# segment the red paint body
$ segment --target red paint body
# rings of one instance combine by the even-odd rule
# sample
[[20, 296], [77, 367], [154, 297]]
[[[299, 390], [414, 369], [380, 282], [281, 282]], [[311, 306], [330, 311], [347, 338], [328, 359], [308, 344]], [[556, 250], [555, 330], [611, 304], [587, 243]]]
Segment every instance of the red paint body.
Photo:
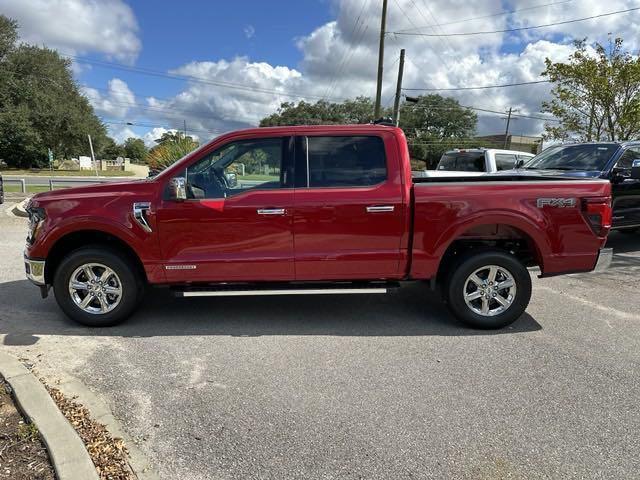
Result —
[[[544, 275], [592, 270], [606, 239], [608, 227], [595, 234], [583, 213], [580, 203], [587, 197], [610, 197], [610, 182], [597, 180], [545, 180], [515, 181], [505, 180], [463, 182], [452, 180], [413, 184], [405, 136], [400, 129], [374, 125], [264, 128], [231, 133], [217, 138], [150, 180], [89, 186], [39, 194], [33, 197], [32, 206], [45, 208], [46, 218], [33, 245], [28, 246], [26, 254], [31, 258], [46, 259], [54, 245], [71, 232], [100, 231], [126, 242], [140, 259], [150, 284], [178, 284], [196, 282], [226, 282], [409, 279], [429, 279], [436, 275], [442, 258], [452, 242], [462, 239], [494, 240], [519, 235], [529, 240]], [[387, 163], [387, 181], [374, 186], [347, 188], [303, 188], [252, 190], [227, 198], [178, 202], [165, 199], [168, 182], [206, 154], [228, 142], [247, 138], [315, 135], [356, 135], [379, 136], [384, 140]], [[133, 202], [151, 202], [148, 219], [153, 231], [148, 234], [134, 219], [132, 209]], [[579, 203], [573, 208], [539, 207], [536, 200], [542, 197], [576, 198]], [[274, 217], [259, 216], [255, 211], [262, 208], [285, 209], [285, 215]], [[367, 213], [366, 206], [393, 205], [393, 212]], [[194, 269], [172, 269], [184, 265], [195, 265]]]

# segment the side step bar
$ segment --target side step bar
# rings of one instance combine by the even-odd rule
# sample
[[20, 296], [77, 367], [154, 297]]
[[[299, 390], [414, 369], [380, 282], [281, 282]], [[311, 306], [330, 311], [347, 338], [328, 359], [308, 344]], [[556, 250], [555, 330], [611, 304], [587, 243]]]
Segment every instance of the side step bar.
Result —
[[312, 284], [272, 285], [220, 285], [174, 289], [174, 294], [178, 297], [207, 297], [230, 296], [267, 296], [290, 295], [325, 295], [348, 294], [383, 294], [400, 286], [397, 282], [382, 282], [362, 284], [349, 283], [329, 284]]

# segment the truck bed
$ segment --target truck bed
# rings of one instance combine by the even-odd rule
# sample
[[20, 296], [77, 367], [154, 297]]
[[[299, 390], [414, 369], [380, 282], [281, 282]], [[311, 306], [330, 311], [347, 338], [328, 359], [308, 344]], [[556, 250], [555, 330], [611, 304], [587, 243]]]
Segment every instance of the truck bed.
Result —
[[453, 241], [460, 238], [505, 241], [512, 239], [523, 239], [531, 246], [544, 277], [570, 271], [588, 271], [593, 269], [598, 257], [598, 250], [604, 246], [606, 236], [594, 233], [583, 211], [583, 198], [610, 196], [610, 183], [604, 180], [573, 179], [511, 174], [492, 174], [479, 177], [449, 178], [445, 177], [417, 178], [413, 180], [414, 216], [411, 275], [415, 278], [431, 278], [437, 272], [442, 258]]

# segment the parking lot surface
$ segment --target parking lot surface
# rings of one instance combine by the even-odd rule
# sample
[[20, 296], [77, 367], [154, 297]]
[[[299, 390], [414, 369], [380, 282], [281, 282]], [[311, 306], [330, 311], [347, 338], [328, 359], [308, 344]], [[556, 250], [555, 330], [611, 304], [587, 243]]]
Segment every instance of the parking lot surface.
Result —
[[50, 380], [72, 374], [105, 400], [130, 435], [166, 479], [245, 479], [250, 478], [397, 479], [440, 478], [497, 479], [638, 478], [640, 467], [640, 300], [637, 287], [640, 273], [640, 235], [611, 234], [610, 244], [616, 250], [612, 268], [604, 274], [582, 274], [534, 281], [533, 299], [527, 313], [510, 328], [491, 332], [470, 330], [456, 323], [426, 286], [416, 283], [387, 296], [337, 296], [254, 298], [173, 299], [163, 290], [150, 292], [139, 312], [123, 326], [95, 330], [73, 324], [62, 315], [52, 297], [42, 300], [37, 289], [24, 280], [22, 253], [27, 222], [0, 211], [0, 340], [4, 349], [30, 361]]

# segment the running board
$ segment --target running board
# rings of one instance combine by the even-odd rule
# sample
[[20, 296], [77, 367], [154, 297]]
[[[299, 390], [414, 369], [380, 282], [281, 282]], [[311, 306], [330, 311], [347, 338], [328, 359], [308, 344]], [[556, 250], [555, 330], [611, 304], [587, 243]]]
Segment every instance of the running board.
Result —
[[382, 282], [384, 283], [354, 284], [349, 283], [341, 284], [294, 284], [290, 286], [281, 286], [277, 287], [273, 285], [266, 286], [252, 285], [221, 285], [201, 287], [190, 287], [182, 289], [177, 289], [173, 291], [177, 297], [210, 297], [233, 296], [267, 296], [290, 295], [325, 295], [348, 294], [384, 294], [391, 290], [399, 287], [398, 283]]

